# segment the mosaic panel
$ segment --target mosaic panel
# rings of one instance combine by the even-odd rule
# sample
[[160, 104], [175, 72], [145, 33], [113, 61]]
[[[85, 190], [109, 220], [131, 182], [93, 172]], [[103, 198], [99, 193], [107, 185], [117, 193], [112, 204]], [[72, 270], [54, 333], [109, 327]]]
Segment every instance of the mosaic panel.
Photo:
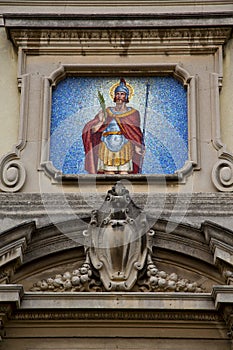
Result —
[[[127, 141], [130, 136], [134, 148], [136, 137], [127, 135], [131, 133], [142, 133], [145, 147], [141, 152], [140, 159], [139, 172], [143, 174], [172, 174], [177, 170], [183, 167], [185, 162], [188, 158], [188, 133], [187, 110], [187, 93], [182, 84], [171, 76], [157, 76], [155, 77], [124, 77], [129, 91], [130, 99], [126, 106], [128, 115], [134, 110], [138, 111], [140, 116], [140, 127], [124, 134], [125, 130], [132, 122], [134, 116], [123, 124], [123, 118], [119, 118], [120, 122], [114, 133], [123, 134]], [[119, 85], [120, 79], [113, 77], [67, 77], [54, 88], [52, 96], [52, 102], [50, 136], [50, 159], [56, 168], [66, 174], [86, 174], [91, 171], [85, 170], [85, 150], [82, 135], [84, 126], [94, 118], [101, 109], [101, 95], [106, 107], [111, 106], [113, 111], [115, 106], [111, 93], [114, 95], [114, 88]], [[116, 114], [112, 118], [118, 120]]]

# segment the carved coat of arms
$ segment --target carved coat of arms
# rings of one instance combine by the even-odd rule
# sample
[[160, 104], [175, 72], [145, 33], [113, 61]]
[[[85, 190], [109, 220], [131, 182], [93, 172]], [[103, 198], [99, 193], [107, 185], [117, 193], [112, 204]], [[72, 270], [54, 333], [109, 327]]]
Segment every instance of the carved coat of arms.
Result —
[[108, 192], [102, 207], [97, 211], [93, 211], [88, 230], [84, 232], [86, 239], [85, 244], [87, 253], [87, 257], [95, 269], [99, 271], [100, 278], [106, 290], [131, 290], [138, 278], [138, 274], [145, 268], [146, 263], [150, 262], [151, 237], [154, 233], [150, 228], [149, 222], [147, 216], [137, 207], [133, 203], [126, 188], [119, 182]]

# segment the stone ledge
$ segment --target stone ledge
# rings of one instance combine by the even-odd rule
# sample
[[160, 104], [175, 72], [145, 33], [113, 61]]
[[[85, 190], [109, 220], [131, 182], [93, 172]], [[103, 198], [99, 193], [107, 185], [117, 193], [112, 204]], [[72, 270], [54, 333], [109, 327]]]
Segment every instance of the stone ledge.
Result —
[[23, 287], [22, 285], [0, 285], [0, 311], [1, 309], [1, 304], [15, 304], [17, 308], [19, 308], [21, 304], [21, 300], [23, 296], [24, 292]]
[[[64, 208], [64, 201], [66, 201], [67, 206], [78, 211], [84, 211], [88, 213], [94, 208], [99, 206], [107, 194], [95, 193], [82, 193], [84, 194], [75, 193], [0, 193], [0, 215], [6, 213], [11, 214], [22, 213], [26, 214], [30, 208], [30, 212], [44, 212], [46, 207], [46, 212], [60, 212], [59, 207], [63, 212]], [[152, 211], [158, 209], [171, 210], [176, 209], [178, 211], [185, 205], [189, 213], [214, 213], [214, 215], [229, 215], [233, 214], [233, 198], [232, 193], [164, 193], [155, 193], [151, 194], [143, 193], [131, 193], [131, 196], [136, 205], [143, 207], [149, 203], [148, 209]]]
[[[26, 10], [32, 12], [51, 13], [58, 12], [63, 14], [65, 9], [66, 13], [81, 13], [82, 15], [87, 14], [98, 14], [102, 13], [115, 14], [121, 12], [119, 11], [115, 2], [111, 0], [67, 0], [69, 1], [61, 0], [57, 0], [56, 2], [49, 0], [26, 0], [18, 1], [11, 0], [9, 5], [9, 0], [1, 0], [1, 7], [3, 12], [25, 12]], [[198, 0], [194, 1], [184, 0], [167, 0], [162, 2], [157, 0], [122, 0], [120, 6], [122, 10], [123, 7], [125, 13], [133, 13], [137, 14], [146, 13], [158, 13], [159, 15], [172, 13], [177, 16], [189, 12], [205, 16], [210, 12], [217, 13], [231, 11], [232, 9], [232, 2], [229, 0]]]
[[29, 10], [27, 6], [21, 7], [13, 6], [11, 10], [0, 6], [0, 13], [3, 13], [6, 28], [44, 28], [48, 27], [56, 29], [59, 28], [120, 28], [141, 28], [168, 27], [172, 28], [177, 27], [190, 27], [190, 28], [203, 26], [207, 27], [212, 26], [232, 26], [233, 23], [232, 8], [228, 8], [220, 7], [218, 12], [210, 9], [195, 11], [190, 10], [188, 11], [180, 7], [178, 10], [173, 7], [165, 13], [162, 7], [158, 8], [152, 6], [150, 11], [146, 8], [140, 6], [136, 7], [131, 6], [125, 9], [124, 13], [117, 11], [117, 6], [112, 10], [108, 7], [97, 8], [92, 8], [93, 12], [87, 10], [86, 6], [82, 8], [73, 6], [68, 7], [66, 2], [66, 12], [61, 8], [57, 7], [52, 9], [47, 6], [46, 9], [43, 5]]
[[87, 292], [64, 292], [60, 293], [46, 292], [24, 292], [23, 285], [11, 284], [4, 284], [0, 286], [0, 304], [12, 303], [16, 304], [17, 309], [24, 310], [44, 310], [48, 309], [59, 310], [63, 309], [75, 311], [80, 310], [108, 310], [106, 309], [117, 310], [132, 309], [152, 311], [153, 310], [177, 310], [181, 311], [196, 310], [202, 311], [206, 310], [211, 311], [216, 311], [221, 304], [233, 304], [233, 286], [219, 285], [213, 287], [212, 293], [177, 293], [167, 292], [145, 293], [103, 292], [99, 293]]
[[100, 292], [102, 293], [94, 292], [64, 292], [60, 293], [48, 292], [24, 292], [23, 285], [11, 284], [5, 285], [0, 285], [0, 303], [16, 303], [17, 309], [24, 310], [43, 310], [50, 309], [57, 310], [61, 309], [68, 310], [90, 310], [99, 309], [104, 310], [108, 309], [115, 310], [121, 309], [154, 310], [201, 310], [215, 311], [214, 299], [220, 291], [231, 296], [231, 302], [233, 301], [232, 286], [214, 286], [212, 293], [180, 293], [164, 292], [148, 293]]
[[83, 309], [87, 310], [94, 309], [122, 309], [171, 310], [215, 310], [213, 301], [210, 294], [176, 293], [175, 295], [172, 293], [123, 293], [119, 292], [113, 293], [104, 292], [98, 293], [65, 293], [60, 294], [54, 293], [39, 292], [29, 293], [28, 292], [24, 294], [21, 306], [21, 310], [26, 309], [46, 309], [50, 308], [57, 309], [70, 309], [74, 310]]
[[[84, 221], [90, 214], [93, 209], [98, 209], [104, 200], [106, 194], [86, 193], [82, 194], [74, 193], [48, 193], [44, 194], [36, 193], [0, 193], [0, 212], [1, 232], [27, 221], [36, 221], [37, 227], [42, 227], [51, 222], [56, 223], [76, 218]], [[144, 193], [133, 193], [131, 196], [135, 204], [149, 214], [156, 218], [154, 220], [163, 219], [167, 219], [179, 223], [187, 223], [195, 226], [199, 228], [204, 221], [212, 221], [229, 229], [233, 228], [233, 198], [231, 193], [180, 193], [176, 194], [168, 193], [167, 194], [159, 193], [148, 195]]]
[[233, 286], [231, 285], [227, 285], [229, 286], [215, 286], [213, 287], [212, 296], [215, 301], [215, 308], [219, 310], [220, 306], [233, 303]]

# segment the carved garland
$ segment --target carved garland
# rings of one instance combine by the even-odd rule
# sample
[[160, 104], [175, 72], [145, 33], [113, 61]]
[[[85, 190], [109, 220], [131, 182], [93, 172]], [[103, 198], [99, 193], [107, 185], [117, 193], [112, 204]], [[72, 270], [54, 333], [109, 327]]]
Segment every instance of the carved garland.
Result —
[[[66, 271], [65, 273], [56, 275], [39, 281], [34, 284], [30, 291], [57, 292], [102, 292], [106, 291], [103, 284], [93, 272], [89, 264], [84, 263], [81, 267], [72, 271]], [[176, 292], [201, 293], [205, 292], [201, 285], [184, 278], [180, 277], [175, 273], [167, 273], [164, 271], [159, 271], [153, 263], [152, 263], [147, 266], [147, 270], [144, 278], [139, 279], [131, 291], [134, 292]]]

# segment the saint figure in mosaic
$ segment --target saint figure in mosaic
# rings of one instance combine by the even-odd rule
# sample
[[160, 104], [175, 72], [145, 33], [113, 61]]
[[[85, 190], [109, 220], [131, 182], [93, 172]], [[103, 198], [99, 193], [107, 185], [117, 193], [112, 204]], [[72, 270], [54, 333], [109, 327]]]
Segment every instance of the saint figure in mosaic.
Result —
[[138, 111], [132, 107], [126, 106], [132, 96], [133, 92], [133, 87], [121, 78], [120, 83], [114, 84], [110, 90], [110, 94], [115, 102], [115, 106], [105, 108], [104, 97], [99, 92], [99, 99], [101, 104], [102, 110], [96, 115], [94, 119], [88, 122], [85, 126], [82, 133], [83, 143], [85, 151], [85, 169], [91, 174], [101, 173], [110, 174], [136, 174], [140, 172], [144, 150], [143, 137], [140, 125], [140, 115]]

